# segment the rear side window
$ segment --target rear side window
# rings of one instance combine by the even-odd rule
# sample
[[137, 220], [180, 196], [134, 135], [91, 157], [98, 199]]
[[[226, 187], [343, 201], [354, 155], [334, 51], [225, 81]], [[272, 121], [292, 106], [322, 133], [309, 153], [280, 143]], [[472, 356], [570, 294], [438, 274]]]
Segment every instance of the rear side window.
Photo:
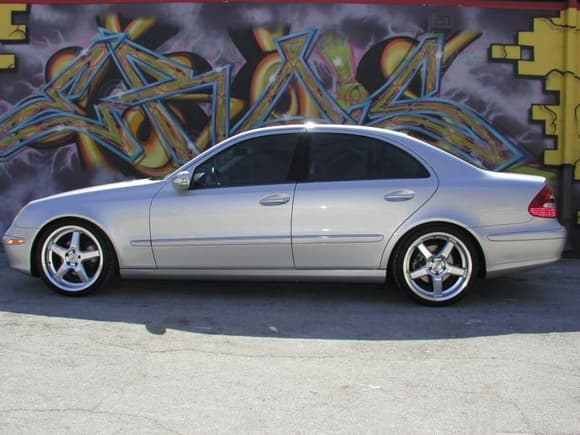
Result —
[[424, 178], [429, 177], [429, 173], [419, 161], [408, 153], [395, 146], [383, 141], [373, 138], [349, 134], [329, 133], [313, 133], [310, 138], [310, 147], [308, 167], [308, 181], [338, 181], [376, 179], [391, 179]]

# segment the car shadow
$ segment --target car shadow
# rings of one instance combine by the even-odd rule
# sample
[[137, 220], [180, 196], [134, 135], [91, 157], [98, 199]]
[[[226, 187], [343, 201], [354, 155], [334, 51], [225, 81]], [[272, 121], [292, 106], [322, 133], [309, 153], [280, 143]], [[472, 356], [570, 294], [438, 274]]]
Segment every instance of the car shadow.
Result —
[[516, 334], [566, 332], [580, 332], [580, 259], [565, 259], [555, 265], [478, 283], [464, 299], [457, 304], [445, 307], [426, 307], [417, 304], [390, 286], [365, 284], [327, 283], [225, 282], [171, 281], [123, 281], [105, 288], [90, 296], [79, 298], [64, 297], [49, 291], [41, 281], [15, 272], [0, 263], [0, 312], [108, 322], [120, 322], [143, 325], [150, 333], [160, 335], [171, 329], [193, 333], [243, 336], [343, 340], [415, 340], [459, 338]]

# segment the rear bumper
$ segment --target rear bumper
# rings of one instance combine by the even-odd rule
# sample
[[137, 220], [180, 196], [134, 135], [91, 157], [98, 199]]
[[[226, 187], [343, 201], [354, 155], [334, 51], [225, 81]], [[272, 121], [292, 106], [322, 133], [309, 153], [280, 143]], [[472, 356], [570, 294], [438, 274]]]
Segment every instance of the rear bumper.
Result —
[[566, 230], [555, 221], [544, 222], [540, 221], [535, 225], [526, 225], [526, 228], [496, 228], [488, 229], [482, 236], [482, 246], [486, 259], [486, 277], [493, 277], [507, 273], [553, 263], [560, 259], [566, 242]]
[[[30, 275], [31, 273], [31, 252], [33, 241], [36, 235], [37, 229], [23, 228], [12, 226], [10, 226], [2, 239], [4, 249], [7, 255], [9, 264], [11, 268]], [[7, 243], [11, 239], [20, 239], [25, 241], [21, 244], [16, 245]]]

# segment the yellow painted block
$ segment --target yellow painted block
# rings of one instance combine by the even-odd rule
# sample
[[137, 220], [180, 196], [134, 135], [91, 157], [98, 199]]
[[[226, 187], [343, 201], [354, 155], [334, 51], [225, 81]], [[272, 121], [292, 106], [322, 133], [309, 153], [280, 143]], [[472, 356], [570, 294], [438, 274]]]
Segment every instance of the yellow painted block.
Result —
[[580, 153], [580, 98], [580, 79], [577, 79], [577, 81], [575, 89], [576, 99], [575, 118], [575, 124], [577, 141], [576, 146], [578, 150], [579, 155]]
[[536, 18], [534, 21], [534, 32], [519, 32], [518, 37], [518, 44], [526, 46], [531, 46], [533, 51], [534, 56], [534, 60], [523, 60], [518, 62], [518, 74], [525, 75], [543, 76], [548, 74], [552, 70], [556, 69], [561, 70], [564, 68], [564, 34], [567, 30], [566, 28], [554, 25], [549, 19], [543, 18]]
[[512, 45], [492, 44], [491, 47], [491, 58], [496, 59], [517, 60], [521, 59], [521, 47], [516, 45]]
[[27, 12], [27, 4], [0, 4], [0, 41], [6, 42], [15, 41], [21, 41], [26, 40], [27, 32], [27, 25], [17, 25], [12, 22], [14, 12]]
[[559, 106], [541, 105], [532, 105], [532, 119], [539, 121], [543, 121], [545, 124], [544, 130], [546, 135], [557, 135], [561, 134], [561, 109]]
[[16, 59], [15, 55], [11, 54], [0, 54], [0, 70], [11, 70], [15, 68], [16, 63]]

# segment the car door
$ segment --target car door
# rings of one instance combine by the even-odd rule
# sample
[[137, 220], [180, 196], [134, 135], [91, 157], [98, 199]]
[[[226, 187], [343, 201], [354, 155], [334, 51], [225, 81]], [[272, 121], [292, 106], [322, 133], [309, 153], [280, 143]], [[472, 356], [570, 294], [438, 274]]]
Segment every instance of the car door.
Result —
[[296, 268], [359, 269], [378, 269], [384, 249], [389, 238], [406, 219], [432, 196], [437, 187], [437, 179], [413, 156], [396, 146], [375, 138], [351, 134], [311, 132], [309, 136], [309, 147], [306, 180], [297, 184], [294, 200], [294, 208], [292, 222], [292, 237], [293, 251]]
[[297, 136], [290, 134], [278, 134], [249, 139], [237, 143], [199, 163], [192, 169], [192, 180], [190, 190], [178, 191], [169, 182], [152, 201], [150, 216], [152, 247], [158, 268], [187, 269], [236, 269], [293, 268], [290, 234], [290, 224], [295, 182], [288, 179], [296, 147]]

